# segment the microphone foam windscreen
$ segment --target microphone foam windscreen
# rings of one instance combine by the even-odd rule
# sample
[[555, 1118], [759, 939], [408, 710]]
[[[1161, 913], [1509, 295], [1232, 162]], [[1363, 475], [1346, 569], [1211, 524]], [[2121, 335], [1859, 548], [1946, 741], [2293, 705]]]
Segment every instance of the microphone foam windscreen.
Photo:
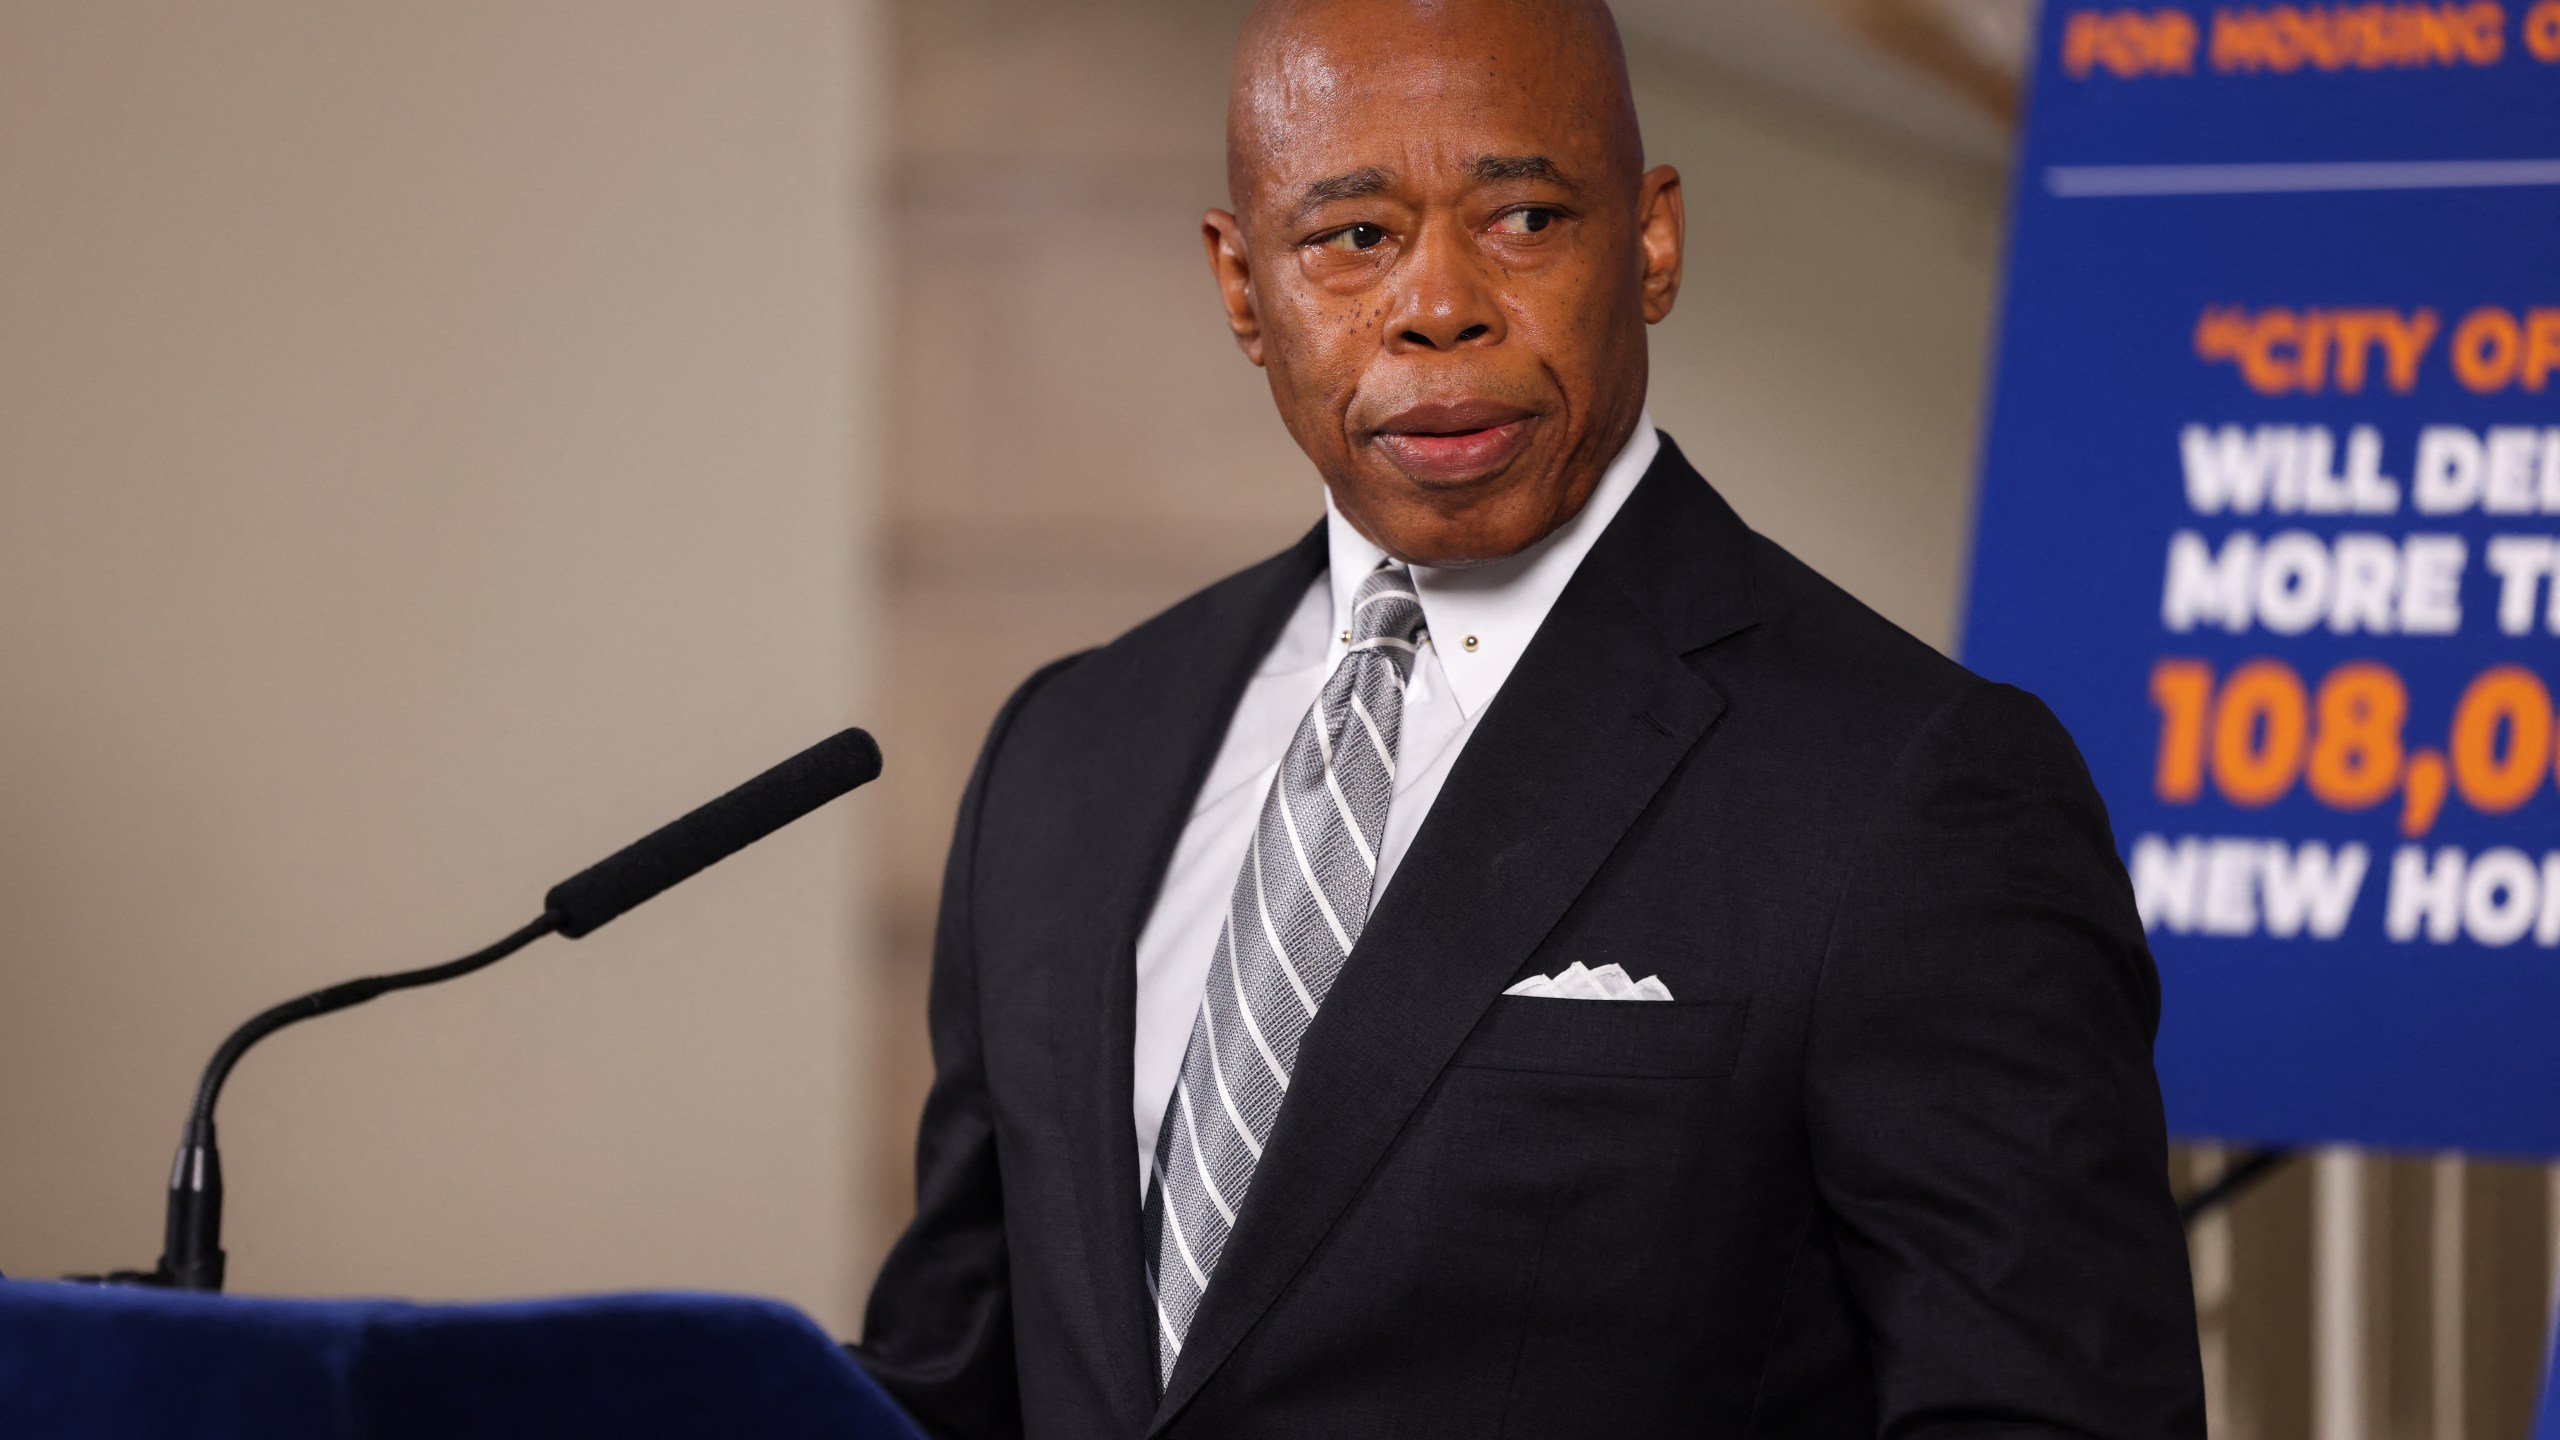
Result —
[[546, 912], [562, 936], [579, 938], [644, 901], [878, 776], [882, 763], [877, 743], [861, 729], [848, 729], [797, 754], [554, 887], [545, 898]]

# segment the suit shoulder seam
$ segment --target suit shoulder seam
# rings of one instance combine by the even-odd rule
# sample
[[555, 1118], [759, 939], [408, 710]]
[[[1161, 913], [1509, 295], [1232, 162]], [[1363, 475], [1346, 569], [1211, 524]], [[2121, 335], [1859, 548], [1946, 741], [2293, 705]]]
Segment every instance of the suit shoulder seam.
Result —
[[1876, 841], [1876, 832], [1882, 827], [1890, 795], [1912, 758], [1954, 713], [1982, 695], [2006, 688], [1965, 671], [1966, 682], [1956, 685], [1910, 731], [1888, 765], [1884, 766], [1877, 793], [1859, 833], [1849, 846], [1825, 915], [1820, 954], [1807, 999], [1807, 1018], [1800, 1044], [1798, 1072], [1804, 1073], [1804, 1052], [1810, 1049], [1819, 1020], [1820, 1002], [1839, 938], [1840, 922], [1853, 884]]

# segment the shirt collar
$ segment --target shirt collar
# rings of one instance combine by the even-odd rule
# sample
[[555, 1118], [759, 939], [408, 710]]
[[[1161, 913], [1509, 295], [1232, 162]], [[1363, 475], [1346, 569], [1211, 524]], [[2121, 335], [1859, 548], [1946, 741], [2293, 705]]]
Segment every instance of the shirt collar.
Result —
[[[1647, 409], [1581, 510], [1550, 534], [1516, 555], [1481, 565], [1459, 568], [1411, 567], [1434, 651], [1462, 714], [1471, 721], [1494, 698], [1584, 558], [1656, 458], [1661, 443]], [[1326, 501], [1332, 619], [1329, 654], [1339, 656], [1357, 586], [1386, 556], [1339, 513], [1328, 490]]]

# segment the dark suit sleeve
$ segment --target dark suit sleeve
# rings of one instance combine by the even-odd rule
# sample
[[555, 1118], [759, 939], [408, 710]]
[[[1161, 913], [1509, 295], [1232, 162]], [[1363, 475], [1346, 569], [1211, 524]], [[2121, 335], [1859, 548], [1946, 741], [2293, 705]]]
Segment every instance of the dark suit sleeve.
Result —
[[863, 1339], [854, 1352], [866, 1369], [935, 1436], [956, 1440], [997, 1440], [1023, 1433], [1014, 1361], [1002, 1179], [980, 1043], [979, 1003], [972, 929], [977, 838], [1004, 739], [1025, 703], [1070, 657], [1033, 675], [999, 712], [963, 798], [946, 869], [936, 932], [927, 1016], [936, 1075], [924, 1108], [917, 1149], [917, 1213], [888, 1255], [867, 1306]]
[[1844, 882], [1807, 1040], [1807, 1113], [1818, 1181], [1835, 1220], [1840, 1257], [1871, 1342], [1882, 1436], [2203, 1436], [2201, 1379], [2185, 1240], [2168, 1190], [2163, 1116], [2150, 1052], [2159, 1013], [2159, 985], [2100, 800], [2067, 733], [2038, 700], [2010, 687], [1978, 685], [1942, 705], [1898, 759]]

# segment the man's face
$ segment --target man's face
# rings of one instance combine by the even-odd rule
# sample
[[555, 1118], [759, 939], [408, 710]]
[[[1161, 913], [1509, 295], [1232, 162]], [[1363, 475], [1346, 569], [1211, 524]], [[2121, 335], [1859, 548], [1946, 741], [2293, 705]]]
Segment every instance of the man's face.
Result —
[[1391, 4], [1330, 6], [1265, 38], [1240, 66], [1229, 143], [1239, 214], [1210, 211], [1204, 230], [1239, 345], [1267, 374], [1284, 423], [1324, 476], [1342, 513], [1383, 549], [1412, 564], [1461, 565], [1510, 556], [1577, 513], [1641, 412], [1647, 376], [1644, 326], [1667, 315], [1678, 286], [1681, 218], [1677, 175], [1665, 166], [1643, 176], [1615, 56], [1582, 33], [1561, 36], [1549, 6], [1449, 6], [1420, 18]]

